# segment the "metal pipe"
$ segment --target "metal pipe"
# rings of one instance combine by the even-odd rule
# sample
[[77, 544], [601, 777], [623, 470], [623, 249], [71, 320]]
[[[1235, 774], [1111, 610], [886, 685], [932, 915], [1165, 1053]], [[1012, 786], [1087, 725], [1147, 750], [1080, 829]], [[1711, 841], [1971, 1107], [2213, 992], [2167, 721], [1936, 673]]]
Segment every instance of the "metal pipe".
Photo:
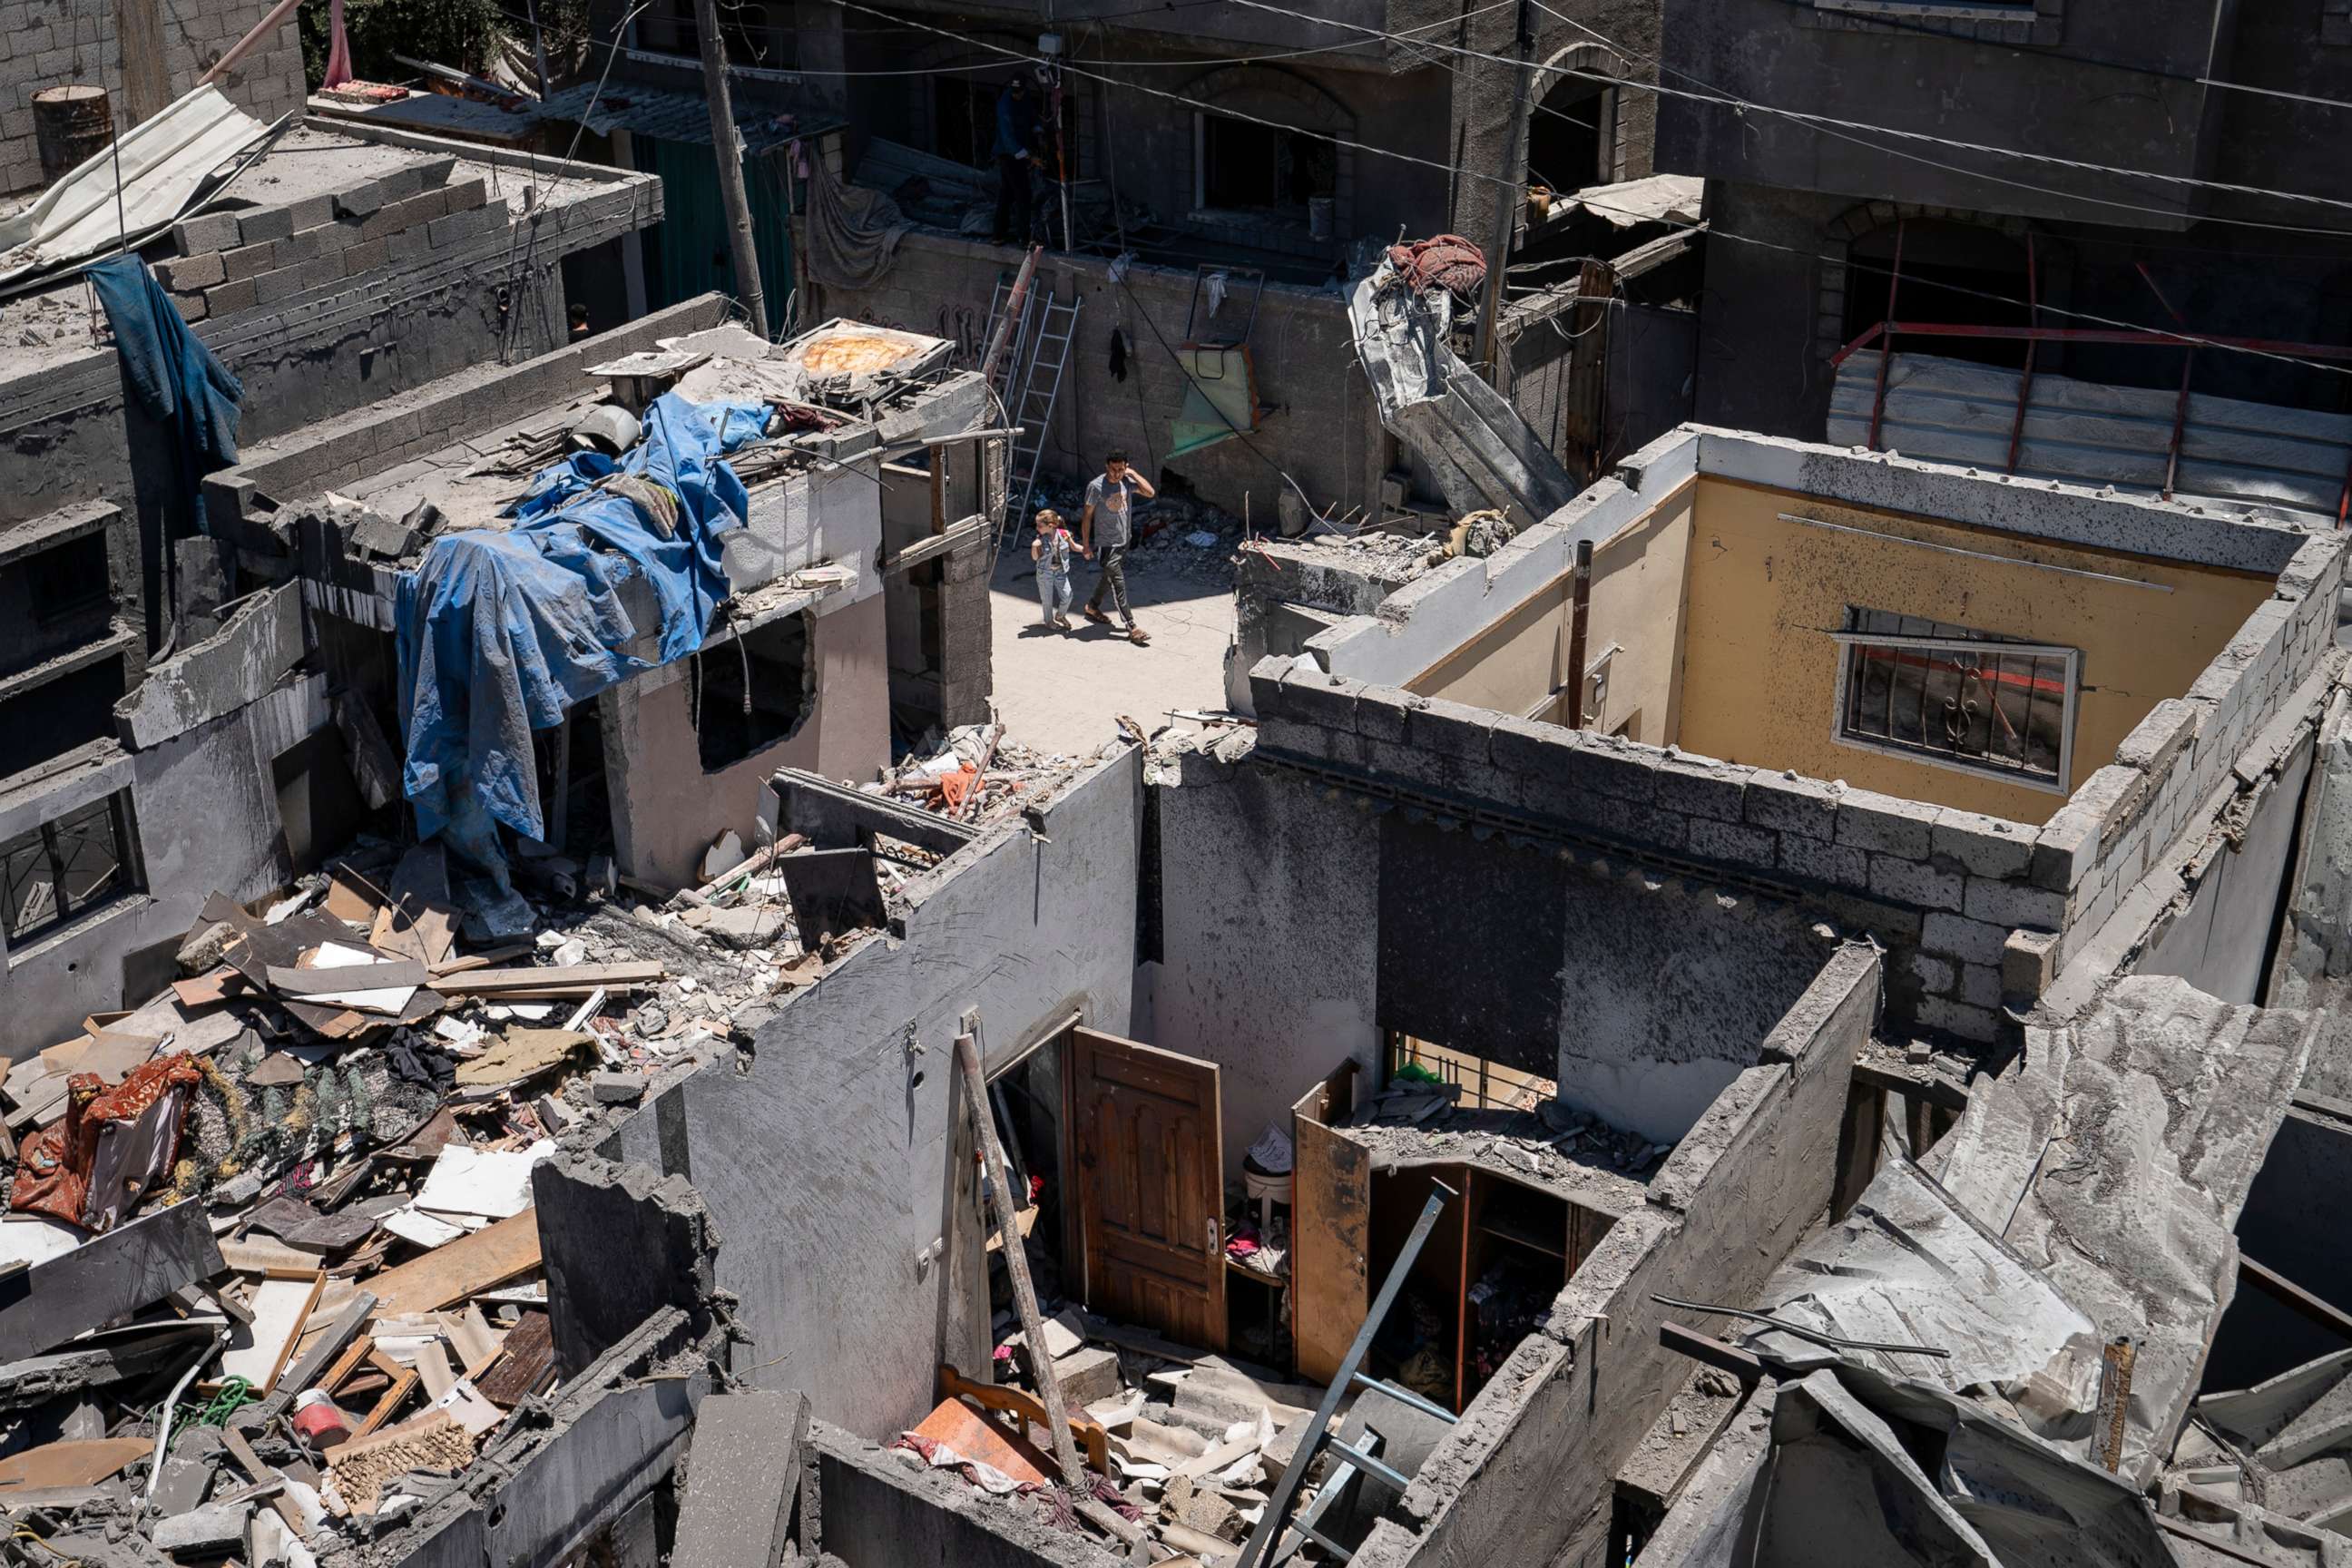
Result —
[[199, 85], [210, 84], [230, 70], [266, 37], [284, 23], [299, 7], [300, 0], [280, 0], [254, 27], [223, 55], [199, 79]]
[[1587, 640], [1593, 544], [1589, 539], [1577, 542], [1572, 577], [1567, 674], [1569, 685], [1568, 728], [1581, 729], [1584, 723], [1583, 697], [1585, 679], [1584, 663]]
[[1901, 266], [1907, 220], [1899, 220], [1892, 268], [1889, 276], [1886, 312], [1886, 334], [1876, 373], [1876, 384], [1866, 447], [1874, 450], [1879, 448], [1885, 401], [1890, 368], [1895, 351], [1893, 324], [1895, 315]]

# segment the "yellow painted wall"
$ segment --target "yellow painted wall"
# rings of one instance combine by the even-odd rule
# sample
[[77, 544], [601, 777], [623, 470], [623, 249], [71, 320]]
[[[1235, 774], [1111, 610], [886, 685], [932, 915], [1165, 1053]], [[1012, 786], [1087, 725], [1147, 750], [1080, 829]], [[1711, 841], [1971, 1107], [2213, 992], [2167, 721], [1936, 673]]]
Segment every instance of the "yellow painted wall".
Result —
[[[1695, 489], [1687, 487], [1662, 505], [1595, 547], [1587, 643], [1587, 664], [1615, 644], [1607, 699], [1601, 712], [1587, 716], [1587, 728], [1609, 732], [1637, 715], [1632, 739], [1661, 746], [1671, 739], [1675, 720], [1679, 622]], [[1547, 699], [1566, 687], [1570, 579], [1564, 574], [1409, 685], [1414, 691], [1517, 715], [1556, 718]]]
[[[1702, 478], [1689, 550], [1677, 744], [1700, 753], [2040, 825], [2063, 802], [2061, 795], [1832, 742], [1840, 646], [1831, 637], [1850, 605], [1919, 616], [2082, 650], [2070, 790], [2112, 759], [2117, 745], [2158, 700], [2182, 695], [2273, 587], [2258, 576], [2021, 541], [2013, 536], [1889, 514], [1824, 506], [1810, 498]], [[2168, 594], [1781, 521], [1785, 511], [1958, 548], [2170, 585]]]

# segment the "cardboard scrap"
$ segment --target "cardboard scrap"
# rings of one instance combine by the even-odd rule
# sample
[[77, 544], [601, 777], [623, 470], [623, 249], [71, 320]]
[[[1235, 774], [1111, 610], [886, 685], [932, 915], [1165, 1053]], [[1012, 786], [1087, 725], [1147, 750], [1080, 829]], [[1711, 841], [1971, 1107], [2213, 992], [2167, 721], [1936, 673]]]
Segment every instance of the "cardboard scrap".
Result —
[[457, 1085], [477, 1088], [503, 1087], [526, 1081], [575, 1060], [593, 1058], [595, 1036], [560, 1029], [510, 1027], [478, 1057], [460, 1062], [455, 1074]]
[[57, 1488], [91, 1486], [109, 1479], [153, 1449], [152, 1439], [104, 1438], [51, 1443], [0, 1458], [0, 1499], [11, 1492], [42, 1490]]

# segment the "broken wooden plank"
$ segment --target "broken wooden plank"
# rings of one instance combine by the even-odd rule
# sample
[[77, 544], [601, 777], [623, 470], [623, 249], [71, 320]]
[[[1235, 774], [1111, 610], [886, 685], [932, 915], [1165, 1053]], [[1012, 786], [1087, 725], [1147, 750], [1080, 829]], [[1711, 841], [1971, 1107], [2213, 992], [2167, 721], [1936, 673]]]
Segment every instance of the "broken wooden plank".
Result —
[[[262, 1463], [243, 1435], [229, 1426], [221, 1428], [223, 1445], [251, 1482], [260, 1485], [284, 1481], [283, 1474]], [[284, 1493], [281, 1483], [280, 1489], [271, 1495], [272, 1506], [280, 1518], [299, 1540], [307, 1529], [300, 1509]]]
[[437, 1310], [483, 1289], [488, 1289], [539, 1266], [541, 1254], [534, 1208], [527, 1209], [376, 1276], [368, 1282], [377, 1296], [379, 1317]]
[[14, 1492], [94, 1485], [111, 1477], [152, 1450], [151, 1440], [139, 1438], [103, 1438], [54, 1442], [0, 1458], [0, 1500]]
[[445, 994], [468, 995], [498, 992], [542, 992], [573, 988], [584, 993], [599, 986], [614, 987], [657, 984], [667, 972], [659, 962], [645, 961], [609, 963], [477, 970], [431, 976], [428, 982], [433, 989]]
[[512, 1408], [539, 1389], [554, 1363], [550, 1313], [535, 1310], [523, 1312], [515, 1327], [508, 1332], [497, 1357], [486, 1372], [473, 1379], [485, 1397], [504, 1408]]
[[394, 961], [309, 969], [266, 965], [267, 983], [282, 995], [309, 996], [419, 987], [433, 979], [425, 964], [412, 958]]

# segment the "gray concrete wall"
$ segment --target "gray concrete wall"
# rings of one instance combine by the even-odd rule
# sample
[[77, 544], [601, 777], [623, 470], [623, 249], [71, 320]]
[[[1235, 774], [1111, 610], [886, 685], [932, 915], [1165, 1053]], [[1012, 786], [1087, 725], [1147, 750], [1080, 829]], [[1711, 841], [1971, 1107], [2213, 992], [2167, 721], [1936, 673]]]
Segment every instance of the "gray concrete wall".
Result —
[[1652, 1180], [1643, 1208], [1616, 1223], [1552, 1305], [1549, 1328], [1525, 1341], [1414, 1478], [1396, 1517], [1378, 1526], [1354, 1562], [1362, 1568], [1399, 1568], [1506, 1562], [1602, 1568], [1615, 1472], [1689, 1374], [1690, 1363], [1658, 1344], [1658, 1325], [1672, 1319], [1713, 1332], [1718, 1325], [1656, 1304], [1654, 1293], [1706, 1300], [1744, 1300], [1794, 1247], [1826, 1207], [1852, 1059], [1871, 1035], [1881, 973], [1877, 954], [1857, 944], [1833, 957], [1768, 1039], [1764, 1058], [1724, 1091]]
[[812, 1425], [812, 1444], [817, 1454], [823, 1512], [822, 1546], [828, 1561], [836, 1560], [846, 1568], [1108, 1568], [1119, 1561], [1087, 1535], [1056, 1531], [1043, 1523], [1034, 1507], [1023, 1499], [992, 1499], [950, 1471], [920, 1469], [843, 1429], [821, 1421]]
[[[1370, 394], [1354, 357], [1344, 302], [1335, 292], [1268, 284], [1250, 342], [1260, 405], [1280, 408], [1255, 433], [1180, 457], [1166, 456], [1188, 378], [1161, 342], [1181, 346], [1193, 285], [1192, 269], [1136, 265], [1128, 271], [1125, 289], [1108, 281], [1106, 260], [1050, 254], [1037, 275], [1060, 299], [1083, 298], [1069, 360], [1042, 458], [1044, 472], [1073, 480], [1098, 472], [1105, 452], [1122, 447], [1147, 473], [1180, 476], [1205, 499], [1269, 527], [1287, 487], [1276, 468], [1290, 474], [1318, 508], [1370, 506], [1390, 458]], [[823, 288], [818, 313], [958, 338], [971, 351], [980, 347], [995, 284], [1018, 268], [1018, 250], [922, 229], [902, 240], [894, 267], [875, 289], [855, 291]], [[1122, 330], [1128, 343], [1127, 377], [1115, 379], [1108, 367], [1113, 329]]]
[[17, 1059], [75, 1036], [85, 1016], [143, 1000], [174, 973], [171, 958], [205, 899], [215, 889], [245, 901], [285, 885], [291, 871], [270, 770], [273, 760], [329, 722], [325, 677], [296, 678], [258, 701], [135, 754], [107, 746], [91, 764], [0, 795], [0, 841], [125, 788], [130, 792], [143, 872], [143, 890], [122, 897], [7, 952], [0, 996], [11, 1024], [0, 1054]]
[[941, 1345], [965, 1359], [985, 1354], [988, 1317], [975, 1211], [950, 1195], [971, 1163], [956, 1130], [968, 1124], [951, 1049], [965, 1010], [978, 1008], [992, 1060], [1077, 1010], [1088, 1024], [1119, 1034], [1129, 1030], [1141, 808], [1140, 759], [1130, 751], [1096, 767], [1042, 805], [1042, 838], [1019, 824], [1000, 826], [913, 886], [916, 903], [898, 931], [869, 938], [754, 1027], [748, 1050], [704, 1068], [653, 1097], [598, 1148], [600, 1153], [690, 1179], [722, 1236], [718, 1283], [735, 1296], [751, 1346], [738, 1355], [756, 1386], [806, 1390], [818, 1415], [866, 1437], [890, 1437], [928, 1412]]
[[[1268, 1121], [1284, 1124], [1299, 1092], [1350, 1057], [1376, 1077], [1384, 1030], [1401, 1030], [1557, 1079], [1562, 1100], [1664, 1143], [1682, 1136], [1741, 1070], [1819, 967], [1822, 940], [1794, 908], [1657, 874], [1622, 858], [1572, 853], [1553, 842], [1456, 832], [1433, 842], [1436, 855], [1457, 862], [1460, 887], [1433, 884], [1424, 845], [1388, 805], [1233, 746], [1182, 754], [1158, 798], [1161, 957], [1152, 990], [1153, 1044], [1220, 1064], [1229, 1166]], [[1431, 942], [1406, 929], [1401, 900], [1456, 910]], [[1504, 927], [1539, 933], [1540, 954], [1510, 950]], [[1491, 973], [1481, 955], [1499, 949], [1526, 974]], [[1427, 968], [1407, 966], [1415, 952], [1427, 952]]]
[[[265, 303], [244, 280], [194, 296], [207, 301], [194, 331], [243, 382], [239, 441], [249, 448], [484, 363], [524, 361], [566, 342], [561, 256], [659, 219], [659, 183], [648, 177], [566, 164], [573, 195], [552, 221], [539, 224], [501, 202], [476, 205], [461, 223], [445, 216], [399, 232], [410, 253], [395, 260], [389, 237], [279, 269], [294, 275]], [[126, 410], [116, 353], [106, 348], [54, 353], [41, 367], [0, 387], [0, 521], [94, 498], [140, 502], [142, 520], [185, 505], [186, 499], [159, 492], [169, 474], [144, 472], [142, 447], [155, 446], [137, 410]], [[422, 161], [438, 153], [482, 164], [501, 156], [486, 150], [408, 137]], [[244, 289], [235, 302], [223, 290]]]
[[[126, 91], [124, 51], [117, 31], [118, 6], [71, 4], [68, 0], [10, 0], [0, 7], [0, 35], [8, 44], [0, 56], [0, 193], [27, 190], [43, 184], [30, 107], [35, 91], [69, 84], [99, 88], [108, 92], [115, 129], [122, 132], [162, 105], [137, 101]], [[200, 7], [144, 7], [155, 19], [160, 55], [146, 58], [168, 100], [194, 89], [198, 78], [268, 12], [272, 0], [210, 0]], [[307, 89], [297, 26], [291, 16], [226, 76], [222, 87], [238, 106], [266, 123], [301, 107]]]

